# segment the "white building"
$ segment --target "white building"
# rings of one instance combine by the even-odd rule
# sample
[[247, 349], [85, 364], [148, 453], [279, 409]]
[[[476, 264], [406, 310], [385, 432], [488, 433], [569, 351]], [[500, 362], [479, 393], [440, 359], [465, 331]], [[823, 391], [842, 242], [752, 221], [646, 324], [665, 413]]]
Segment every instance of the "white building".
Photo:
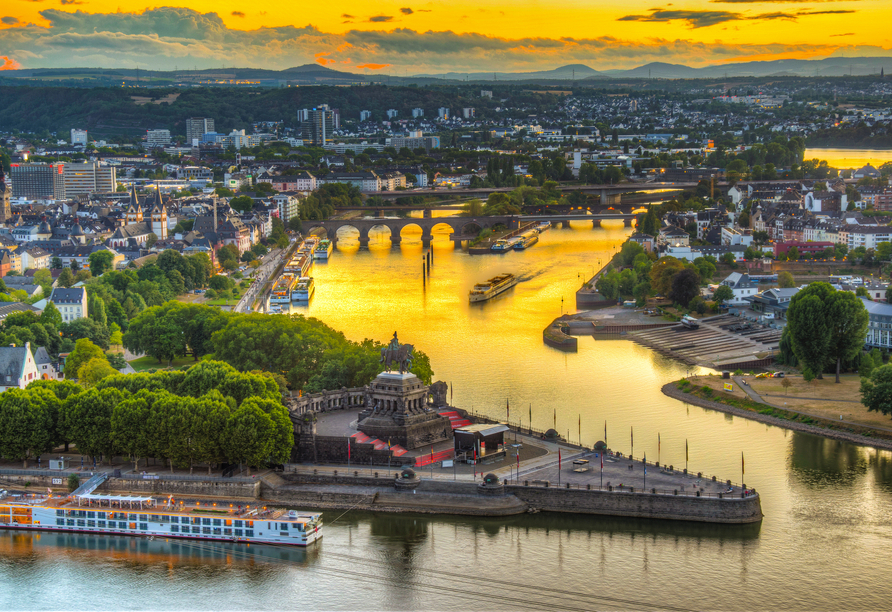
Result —
[[81, 318], [86, 318], [88, 315], [86, 288], [82, 287], [73, 287], [71, 288], [54, 288], [50, 296], [50, 300], [60, 312], [62, 316], [63, 322], [69, 322]]
[[397, 117], [398, 115], [398, 110], [396, 109], [387, 109], [386, 114], [387, 118], [392, 119]]
[[155, 130], [147, 130], [146, 135], [146, 148], [150, 149], [157, 148], [162, 148], [168, 146], [171, 141], [170, 131], [166, 129], [157, 129]]
[[424, 116], [424, 110], [421, 108], [413, 108], [412, 111], [412, 117], [415, 118], [420, 118]]
[[283, 223], [287, 224], [290, 219], [299, 216], [300, 206], [300, 199], [294, 195], [286, 194], [277, 194], [271, 198], [276, 205], [279, 214], [279, 218]]
[[40, 374], [31, 351], [30, 342], [26, 342], [24, 347], [18, 347], [14, 345], [0, 347], [0, 392], [13, 388], [23, 389], [30, 383], [40, 379]]
[[463, 118], [466, 119], [474, 118], [475, 116], [475, 108], [471, 107], [467, 107], [462, 109]]
[[757, 294], [757, 289], [756, 284], [752, 282], [747, 274], [734, 272], [721, 282], [720, 285], [729, 286], [732, 290], [734, 295], [733, 299], [727, 301], [726, 304], [743, 304], [747, 302], [745, 298]]
[[79, 145], [85, 147], [88, 142], [88, 135], [87, 130], [77, 129], [71, 129], [70, 133], [71, 145], [75, 146]]
[[95, 193], [114, 193], [117, 187], [116, 178], [116, 169], [112, 166], [102, 166], [97, 162], [85, 162], [83, 163], [65, 163], [63, 170], [63, 179], [65, 196], [70, 198], [79, 195], [89, 195]]
[[448, 108], [442, 107], [441, 106], [438, 110], [438, 118], [444, 120], [448, 120], [450, 116], [450, 112]]
[[371, 116], [371, 112], [367, 110], [362, 110], [360, 113], [360, 121], [363, 122], [369, 120]]

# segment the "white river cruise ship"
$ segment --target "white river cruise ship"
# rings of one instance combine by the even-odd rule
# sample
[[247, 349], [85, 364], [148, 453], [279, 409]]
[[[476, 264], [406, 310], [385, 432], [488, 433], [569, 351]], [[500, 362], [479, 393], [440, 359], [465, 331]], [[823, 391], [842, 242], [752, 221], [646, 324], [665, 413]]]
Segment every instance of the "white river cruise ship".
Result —
[[0, 528], [19, 530], [40, 530], [149, 537], [197, 539], [296, 546], [309, 546], [322, 537], [322, 522], [320, 513], [304, 513], [259, 505], [240, 505], [217, 502], [176, 502], [172, 497], [158, 502], [153, 497], [91, 493], [105, 480], [105, 474], [93, 477], [69, 496], [12, 495], [0, 490]]

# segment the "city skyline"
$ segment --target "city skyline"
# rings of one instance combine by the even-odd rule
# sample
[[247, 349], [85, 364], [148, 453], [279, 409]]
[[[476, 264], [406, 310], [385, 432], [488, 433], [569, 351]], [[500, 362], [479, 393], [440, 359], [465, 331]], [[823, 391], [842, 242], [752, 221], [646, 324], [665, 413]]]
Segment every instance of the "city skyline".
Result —
[[129, 4], [130, 13], [106, 1], [63, 0], [57, 9], [44, 2], [15, 1], [0, 19], [0, 69], [63, 67], [143, 67], [160, 70], [231, 67], [261, 67], [280, 69], [311, 63], [360, 74], [421, 74], [425, 73], [546, 70], [578, 62], [596, 70], [627, 69], [656, 61], [683, 64], [693, 67], [748, 61], [892, 56], [892, 42], [882, 26], [892, 17], [892, 8], [865, 0], [809, 2], [786, 1], [715, 0], [635, 7], [609, 2], [586, 4], [575, 2], [558, 7], [533, 2], [507, 8], [493, 2], [451, 4], [430, 2], [419, 5], [386, 2], [372, 6], [351, 1], [336, 8], [307, 5], [296, 18], [282, 5], [265, 5], [254, 11], [233, 3], [228, 6], [197, 2], [187, 6], [150, 8], [146, 3]]

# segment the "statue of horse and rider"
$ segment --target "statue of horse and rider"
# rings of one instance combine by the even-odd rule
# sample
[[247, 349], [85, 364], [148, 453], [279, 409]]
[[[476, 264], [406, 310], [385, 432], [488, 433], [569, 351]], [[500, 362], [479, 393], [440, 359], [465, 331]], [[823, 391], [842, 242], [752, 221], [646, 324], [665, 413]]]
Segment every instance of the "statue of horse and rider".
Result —
[[379, 362], [384, 364], [384, 369], [389, 372], [396, 367], [401, 374], [409, 371], [413, 361], [413, 354], [414, 346], [410, 344], [400, 344], [397, 338], [397, 333], [395, 332], [392, 339], [388, 345], [381, 349], [381, 358]]

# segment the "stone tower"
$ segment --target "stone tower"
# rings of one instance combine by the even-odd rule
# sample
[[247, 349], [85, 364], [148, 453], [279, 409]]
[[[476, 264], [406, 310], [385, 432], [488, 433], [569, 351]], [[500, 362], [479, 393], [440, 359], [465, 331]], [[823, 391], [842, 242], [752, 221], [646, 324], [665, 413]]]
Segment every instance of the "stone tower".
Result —
[[168, 222], [167, 213], [160, 193], [156, 193], [155, 202], [151, 210], [151, 219], [152, 231], [158, 238], [163, 240], [168, 237]]
[[12, 186], [7, 180], [2, 166], [0, 166], [0, 222], [6, 222], [12, 218], [11, 207], [10, 201], [12, 192]]
[[132, 186], [130, 196], [130, 203], [126, 213], [126, 224], [129, 225], [142, 222], [143, 220], [143, 213], [141, 204], [137, 193], [135, 187]]

